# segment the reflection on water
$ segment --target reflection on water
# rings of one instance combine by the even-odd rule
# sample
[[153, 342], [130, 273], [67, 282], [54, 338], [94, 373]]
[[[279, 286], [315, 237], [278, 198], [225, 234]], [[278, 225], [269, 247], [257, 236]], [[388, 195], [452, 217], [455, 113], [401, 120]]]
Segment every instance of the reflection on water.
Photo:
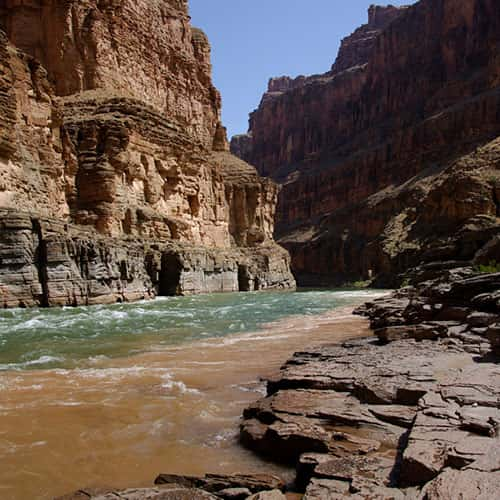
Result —
[[[1, 314], [0, 333], [3, 369], [0, 377], [0, 499], [48, 498], [85, 486], [148, 486], [159, 472], [202, 474], [206, 472], [274, 472], [285, 475], [291, 472], [263, 462], [237, 444], [238, 421], [243, 408], [263, 394], [264, 386], [258, 379], [275, 371], [291, 353], [309, 343], [331, 342], [367, 333], [364, 320], [350, 316], [348, 305], [370, 297], [368, 292], [310, 292], [289, 294], [253, 294], [199, 297], [121, 306], [45, 311], [8, 311]], [[32, 362], [44, 356], [52, 357], [44, 370]], [[183, 326], [179, 310], [188, 318]], [[236, 332], [229, 327], [239, 323]]]

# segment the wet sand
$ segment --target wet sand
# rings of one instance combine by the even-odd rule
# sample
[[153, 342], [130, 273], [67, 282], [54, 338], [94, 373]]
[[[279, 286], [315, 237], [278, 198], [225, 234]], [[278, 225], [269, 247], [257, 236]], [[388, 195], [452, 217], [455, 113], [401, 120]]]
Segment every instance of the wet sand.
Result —
[[87, 486], [112, 487], [150, 486], [158, 473], [201, 474], [205, 473], [268, 472], [291, 478], [294, 472], [263, 461], [238, 445], [238, 425], [243, 408], [264, 394], [264, 384], [258, 380], [275, 372], [294, 352], [312, 344], [335, 343], [346, 339], [370, 334], [366, 320], [350, 315], [353, 305], [316, 317], [296, 317], [274, 323], [259, 332], [191, 343], [129, 358], [97, 360], [92, 368], [77, 370], [61, 370], [18, 372], [0, 372], [0, 498], [4, 500], [31, 499], [47, 499]]

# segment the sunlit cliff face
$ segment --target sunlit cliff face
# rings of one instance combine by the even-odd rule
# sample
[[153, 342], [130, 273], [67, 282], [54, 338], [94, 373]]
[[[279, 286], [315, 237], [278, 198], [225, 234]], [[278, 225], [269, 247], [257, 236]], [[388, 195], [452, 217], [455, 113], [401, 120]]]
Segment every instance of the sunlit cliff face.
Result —
[[[11, 126], [0, 131], [0, 206], [4, 230], [0, 246], [8, 249], [9, 258], [0, 263], [0, 301], [5, 307], [39, 305], [72, 305], [137, 300], [165, 292], [182, 294], [246, 289], [289, 288], [294, 286], [287, 254], [272, 241], [278, 187], [260, 178], [254, 169], [228, 154], [224, 128], [220, 122], [220, 95], [211, 82], [210, 45], [203, 31], [191, 27], [186, 2], [171, 1], [109, 2], [90, 0], [82, 2], [33, 2], [29, 5], [0, 3], [0, 24], [8, 36], [0, 36], [0, 66], [1, 118]], [[175, 273], [165, 264], [175, 255]], [[240, 287], [238, 275], [243, 275], [248, 285]], [[14, 272], [8, 262], [18, 263]]]

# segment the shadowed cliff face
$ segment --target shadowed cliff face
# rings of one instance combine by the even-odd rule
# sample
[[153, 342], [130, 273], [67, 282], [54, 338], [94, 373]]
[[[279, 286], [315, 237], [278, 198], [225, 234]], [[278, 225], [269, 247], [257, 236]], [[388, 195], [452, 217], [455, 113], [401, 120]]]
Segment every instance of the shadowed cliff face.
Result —
[[[186, 1], [54, 1], [0, 2], [0, 44], [0, 115], [3, 125], [0, 129], [0, 228], [0, 303], [6, 306], [96, 303], [149, 297], [164, 289], [175, 294], [294, 286], [286, 252], [273, 242], [274, 218], [278, 189], [273, 182], [261, 179], [253, 168], [229, 154], [224, 128], [220, 123], [220, 96], [211, 83], [210, 45], [203, 31], [190, 27]], [[244, 273], [246, 286], [237, 280]], [[237, 162], [241, 166], [234, 171], [230, 167]]]
[[[251, 115], [249, 135], [235, 138], [231, 147], [234, 152], [256, 166], [261, 173], [277, 180], [283, 184], [278, 207], [277, 232], [282, 243], [291, 250], [295, 270], [305, 284], [367, 278], [371, 274], [392, 276], [423, 259], [471, 259], [490, 239], [498, 226], [498, 169], [496, 137], [500, 134], [500, 20], [498, 3], [490, 0], [422, 0], [408, 8], [370, 8], [369, 22], [344, 40], [336, 62], [329, 73], [294, 80], [274, 78], [258, 109]], [[467, 226], [475, 233], [474, 242], [458, 253], [456, 235]], [[459, 210], [451, 198], [459, 193], [463, 201]], [[488, 165], [471, 162], [471, 154]], [[485, 230], [483, 216], [489, 219]], [[438, 178], [447, 182], [435, 184]]]

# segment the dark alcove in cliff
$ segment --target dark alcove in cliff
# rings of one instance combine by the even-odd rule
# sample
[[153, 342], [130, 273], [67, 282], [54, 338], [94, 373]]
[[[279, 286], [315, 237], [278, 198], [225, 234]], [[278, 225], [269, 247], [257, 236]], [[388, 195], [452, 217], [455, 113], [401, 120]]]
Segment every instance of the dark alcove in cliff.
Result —
[[162, 257], [159, 286], [159, 296], [173, 296], [178, 295], [180, 288], [180, 279], [183, 266], [178, 256], [174, 254], [164, 254]]
[[238, 268], [238, 281], [239, 291], [242, 292], [247, 292], [251, 290], [250, 286], [251, 278], [249, 274], [247, 266], [243, 265], [239, 265]]

